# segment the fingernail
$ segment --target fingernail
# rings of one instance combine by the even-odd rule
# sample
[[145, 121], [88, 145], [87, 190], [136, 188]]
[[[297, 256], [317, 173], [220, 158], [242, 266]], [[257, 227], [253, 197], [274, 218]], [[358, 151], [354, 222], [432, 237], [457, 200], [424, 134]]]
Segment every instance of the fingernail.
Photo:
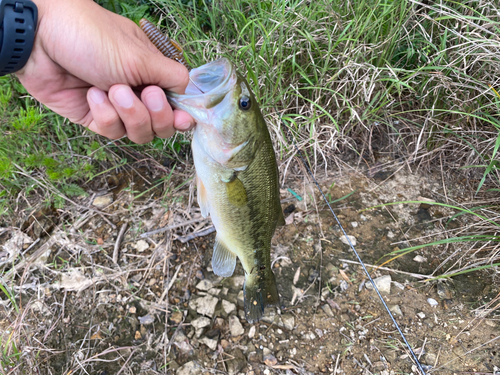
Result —
[[96, 104], [102, 104], [104, 101], [106, 97], [105, 93], [101, 90], [96, 88], [92, 88], [94, 89], [91, 89], [89, 95], [91, 100]]
[[133, 103], [133, 94], [130, 89], [125, 87], [121, 87], [116, 90], [114, 94], [114, 98], [118, 105], [122, 106], [120, 107], [128, 108], [132, 107]]
[[184, 131], [188, 130], [192, 127], [192, 123], [190, 122], [187, 122], [183, 123], [176, 127], [178, 129], [176, 130]]
[[148, 109], [154, 112], [158, 112], [164, 108], [164, 101], [163, 97], [160, 93], [156, 92], [152, 92], [145, 96], [145, 103]]

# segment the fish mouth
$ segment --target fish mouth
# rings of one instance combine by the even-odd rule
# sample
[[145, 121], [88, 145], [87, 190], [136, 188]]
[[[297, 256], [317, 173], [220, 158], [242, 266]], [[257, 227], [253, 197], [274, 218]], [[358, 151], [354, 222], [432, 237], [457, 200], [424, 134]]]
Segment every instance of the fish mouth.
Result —
[[176, 108], [184, 110], [191, 114], [196, 109], [209, 109], [221, 102], [234, 85], [232, 84], [236, 77], [233, 65], [227, 58], [222, 58], [191, 70], [189, 74], [189, 83], [184, 94], [178, 94], [170, 92], [166, 92], [169, 102]]

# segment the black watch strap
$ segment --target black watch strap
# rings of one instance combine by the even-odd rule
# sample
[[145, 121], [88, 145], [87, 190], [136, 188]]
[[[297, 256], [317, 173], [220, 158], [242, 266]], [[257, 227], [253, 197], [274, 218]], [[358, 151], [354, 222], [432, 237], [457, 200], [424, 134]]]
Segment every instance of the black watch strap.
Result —
[[0, 0], [0, 76], [15, 72], [21, 69], [26, 63], [31, 53], [33, 47], [38, 16], [37, 6], [31, 0]]

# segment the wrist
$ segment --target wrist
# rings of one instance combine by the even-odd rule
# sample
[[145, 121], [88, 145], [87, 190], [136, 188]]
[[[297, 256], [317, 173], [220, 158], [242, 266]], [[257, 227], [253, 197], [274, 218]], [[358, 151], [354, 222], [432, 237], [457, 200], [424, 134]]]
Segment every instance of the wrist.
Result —
[[29, 58], [34, 44], [34, 40], [38, 17], [38, 11], [35, 3], [29, 0], [0, 0], [0, 75], [4, 75], [18, 71], [23, 68]]

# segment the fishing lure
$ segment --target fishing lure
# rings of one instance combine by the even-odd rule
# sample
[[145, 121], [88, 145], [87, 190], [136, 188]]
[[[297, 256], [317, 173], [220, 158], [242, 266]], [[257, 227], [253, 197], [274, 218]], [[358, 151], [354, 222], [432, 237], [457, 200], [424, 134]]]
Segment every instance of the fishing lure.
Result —
[[181, 46], [176, 42], [162, 33], [156, 27], [156, 26], [149, 21], [145, 19], [141, 19], [139, 23], [141, 28], [148, 37], [149, 39], [163, 55], [180, 63], [185, 66], [189, 71], [190, 67], [186, 62], [183, 56], [183, 50]]

